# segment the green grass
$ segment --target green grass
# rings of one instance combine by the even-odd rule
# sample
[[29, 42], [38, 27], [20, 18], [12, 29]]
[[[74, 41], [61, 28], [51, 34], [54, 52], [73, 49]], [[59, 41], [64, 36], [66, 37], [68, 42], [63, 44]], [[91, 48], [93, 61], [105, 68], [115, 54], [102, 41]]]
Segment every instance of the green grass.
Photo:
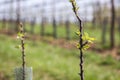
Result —
[[[44, 42], [38, 41], [34, 42], [30, 41], [27, 40], [26, 42], [28, 46], [26, 46], [26, 57], [27, 65], [28, 67], [32, 66], [33, 68], [33, 75], [34, 79], [32, 80], [80, 80], [78, 75], [79, 71], [79, 50], [75, 49], [71, 49], [71, 50], [63, 48], [58, 46], [54, 46], [50, 44]], [[96, 54], [96, 52], [92, 51], [88, 51], [90, 52], [85, 52], [84, 56], [85, 60], [84, 68], [85, 76], [85, 80], [119, 80], [120, 78], [119, 73], [120, 75], [120, 65], [119, 61], [115, 60], [110, 56], [104, 57], [103, 58], [101, 54]], [[15, 45], [17, 45], [20, 43], [15, 39], [13, 39], [9, 37], [4, 35], [0, 35], [0, 73], [3, 73], [7, 80], [14, 80], [13, 70], [17, 67], [20, 67], [21, 65], [21, 55], [20, 50], [15, 48]]]

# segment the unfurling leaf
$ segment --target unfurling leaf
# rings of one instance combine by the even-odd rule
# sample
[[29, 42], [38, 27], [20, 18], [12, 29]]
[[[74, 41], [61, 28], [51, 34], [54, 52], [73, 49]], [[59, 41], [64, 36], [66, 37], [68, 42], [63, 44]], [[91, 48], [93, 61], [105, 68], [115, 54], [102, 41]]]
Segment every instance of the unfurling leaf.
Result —
[[87, 50], [87, 49], [91, 47], [89, 46], [91, 45], [87, 44], [83, 46], [82, 49], [83, 50]]
[[23, 37], [24, 35], [24, 34], [19, 32], [17, 35], [20, 37]]
[[80, 36], [80, 31], [76, 31], [76, 33], [75, 31], [76, 35]]
[[21, 47], [21, 45], [17, 45], [16, 47], [15, 45], [15, 48], [20, 49]]
[[80, 48], [80, 44], [78, 43], [77, 42], [76, 47], [79, 49]]
[[[82, 46], [82, 50], [87, 50], [90, 46], [91, 42], [92, 44], [95, 39], [95, 38], [90, 37], [88, 33], [86, 32], [84, 32], [82, 36], [83, 43]], [[81, 33], [80, 32], [80, 31], [77, 31], [76, 33], [79, 37]], [[78, 42], [76, 47], [79, 49], [80, 49], [80, 45], [81, 46]]]

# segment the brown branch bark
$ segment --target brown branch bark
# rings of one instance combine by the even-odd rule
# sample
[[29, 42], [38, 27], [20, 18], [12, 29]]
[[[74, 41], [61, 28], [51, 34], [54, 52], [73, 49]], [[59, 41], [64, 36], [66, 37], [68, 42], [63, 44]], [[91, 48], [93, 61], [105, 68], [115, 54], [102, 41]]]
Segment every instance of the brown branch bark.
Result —
[[[22, 80], [25, 80], [25, 49], [24, 44], [25, 46], [24, 40], [25, 36], [22, 36], [21, 42], [22, 52], [22, 68], [23, 72], [22, 70], [23, 74], [22, 76], [23, 76]], [[24, 34], [23, 27], [23, 25], [21, 23], [20, 26], [22, 28], [20, 32], [22, 34]]]
[[82, 49], [83, 45], [82, 47], [83, 42], [82, 37], [82, 21], [78, 15], [76, 9], [76, 5], [75, 7], [74, 3], [72, 3], [74, 14], [75, 12], [75, 15], [77, 18], [79, 22], [79, 27], [80, 35], [79, 39], [80, 49], [79, 47], [80, 53], [80, 71], [79, 76], [80, 74], [80, 80], [84, 80], [84, 76], [83, 63], [84, 63], [83, 60], [83, 53]]

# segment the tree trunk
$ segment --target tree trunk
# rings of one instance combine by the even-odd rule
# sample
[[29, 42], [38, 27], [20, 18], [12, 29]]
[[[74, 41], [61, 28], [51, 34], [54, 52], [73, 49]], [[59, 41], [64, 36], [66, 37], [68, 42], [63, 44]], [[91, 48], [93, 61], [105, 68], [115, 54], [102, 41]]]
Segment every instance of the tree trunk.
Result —
[[35, 25], [36, 19], [37, 18], [33, 18], [31, 22], [31, 32], [29, 33], [34, 34]]
[[118, 19], [118, 32], [120, 32], [120, 16]]
[[110, 35], [110, 47], [113, 48], [114, 48], [115, 44], [115, 39], [114, 41], [115, 37], [114, 35], [115, 23], [115, 11], [114, 0], [111, 0], [111, 22]]
[[6, 28], [6, 20], [4, 16], [2, 23], [2, 29]]
[[17, 5], [16, 3], [17, 9], [16, 10], [17, 18], [16, 22], [15, 31], [18, 32], [18, 27], [20, 23], [20, 0], [17, 0]]
[[107, 24], [108, 24], [107, 18], [104, 18], [103, 22], [102, 31], [102, 44], [104, 45], [106, 42], [106, 34], [107, 30], [106, 32], [107, 28]]
[[25, 32], [27, 32], [26, 27], [26, 20], [24, 18], [22, 22], [24, 27], [23, 27]]
[[41, 36], [44, 36], [45, 28], [44, 24], [45, 24], [44, 18], [42, 18], [41, 25]]
[[56, 38], [57, 38], [57, 30], [56, 21], [57, 20], [53, 19], [53, 37]]
[[119, 39], [119, 48], [120, 46], [120, 16], [118, 19], [118, 27]]
[[69, 40], [70, 40], [70, 24], [68, 19], [66, 22], [66, 39]]

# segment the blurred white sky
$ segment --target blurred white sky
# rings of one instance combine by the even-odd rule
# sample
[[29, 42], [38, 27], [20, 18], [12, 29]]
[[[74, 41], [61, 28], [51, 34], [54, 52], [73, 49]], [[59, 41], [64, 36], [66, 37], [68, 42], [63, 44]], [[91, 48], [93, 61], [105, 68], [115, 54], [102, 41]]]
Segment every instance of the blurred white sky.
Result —
[[[44, 9], [44, 12], [43, 14], [46, 16], [52, 17], [51, 16], [53, 13], [53, 7], [52, 3], [54, 0], [21, 0], [21, 2], [20, 2], [22, 7], [21, 11], [22, 17], [35, 17], [35, 16], [39, 17], [42, 13], [43, 11], [41, 10]], [[70, 0], [55, 0], [56, 3], [55, 7], [56, 9], [56, 18], [59, 18], [60, 16], [61, 15], [64, 19], [66, 15], [68, 17], [69, 15], [67, 14], [71, 14], [74, 15], [71, 9], [71, 5], [69, 1]], [[85, 19], [83, 18], [87, 17], [87, 19], [91, 19], [92, 17], [92, 8], [91, 4], [96, 2], [97, 1], [99, 0], [76, 0], [78, 3], [78, 5], [80, 8], [79, 12], [82, 18]], [[11, 12], [11, 6], [14, 5], [13, 7], [15, 8], [12, 9], [13, 11], [12, 15], [16, 15], [16, 5], [17, 7], [16, 2], [18, 0], [0, 0], [0, 17], [4, 17], [2, 16], [5, 15], [8, 17], [11, 15], [7, 14]], [[110, 0], [100, 0], [98, 1], [102, 3], [101, 4], [107, 3], [110, 4]], [[14, 3], [12, 5], [9, 3], [10, 1], [14, 1]], [[4, 4], [1, 4], [5, 2], [8, 1], [8, 3]], [[42, 6], [44, 2], [44, 8]], [[114, 0], [116, 1], [120, 1], [120, 0]], [[87, 13], [85, 12], [89, 12], [89, 14]], [[4, 13], [5, 12], [7, 13]]]

